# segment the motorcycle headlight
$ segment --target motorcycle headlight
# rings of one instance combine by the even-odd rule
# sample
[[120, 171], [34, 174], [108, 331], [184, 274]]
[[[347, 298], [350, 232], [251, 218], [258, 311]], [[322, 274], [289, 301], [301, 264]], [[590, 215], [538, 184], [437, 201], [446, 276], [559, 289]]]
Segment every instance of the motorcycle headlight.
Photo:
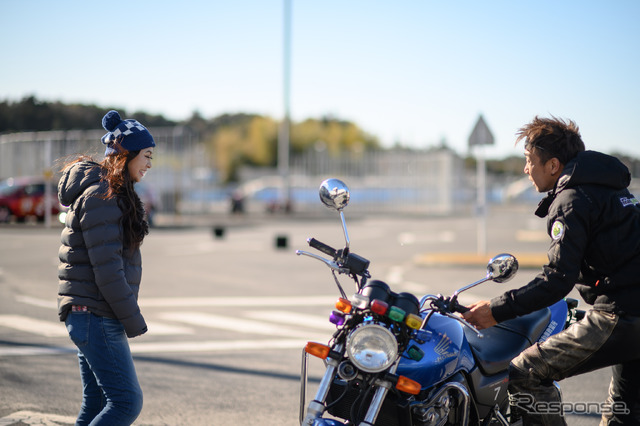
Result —
[[351, 361], [356, 367], [365, 372], [374, 373], [383, 371], [391, 366], [396, 359], [398, 354], [398, 348], [395, 336], [387, 329], [379, 325], [373, 324], [369, 324], [360, 327], [351, 333], [348, 339], [346, 348], [348, 356]]

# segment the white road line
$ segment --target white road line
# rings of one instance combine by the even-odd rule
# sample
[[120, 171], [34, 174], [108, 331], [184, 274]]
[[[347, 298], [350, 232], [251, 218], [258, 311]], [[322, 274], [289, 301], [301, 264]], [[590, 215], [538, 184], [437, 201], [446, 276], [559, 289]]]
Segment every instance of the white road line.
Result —
[[[266, 324], [264, 322], [243, 320], [239, 318], [220, 316], [202, 313], [187, 313], [175, 312], [163, 314], [161, 318], [183, 323], [210, 328], [216, 328], [240, 332], [267, 335], [305, 336], [309, 334], [304, 331]], [[26, 316], [14, 315], [0, 315], [0, 326], [47, 337], [68, 337], [66, 327], [62, 323], [34, 319]], [[325, 330], [329, 333], [334, 326], [325, 318], [292, 312], [260, 311], [244, 313], [247, 317], [265, 321], [288, 324]], [[149, 335], [159, 336], [164, 335], [194, 335], [195, 331], [188, 327], [160, 322], [148, 321]]]
[[[0, 326], [47, 337], [67, 337], [68, 333], [63, 323], [59, 322], [33, 319], [32, 317], [17, 315], [0, 315]], [[183, 326], [166, 324], [161, 322], [154, 322], [148, 322], [149, 330], [155, 335], [190, 335], [194, 334], [194, 330]]]
[[400, 285], [403, 281], [404, 270], [405, 268], [401, 266], [394, 266], [390, 268], [386, 278], [387, 283], [391, 285]]
[[140, 302], [141, 308], [150, 307], [166, 307], [173, 308], [203, 306], [213, 307], [217, 306], [224, 307], [260, 307], [283, 306], [333, 306], [338, 298], [338, 295], [329, 296], [324, 295], [320, 296], [270, 297], [203, 297], [181, 298], [141, 298]]
[[[164, 307], [174, 308], [203, 306], [206, 307], [242, 307], [240, 306], [253, 307], [290, 306], [325, 306], [332, 307], [338, 298], [337, 294], [335, 295], [295, 296], [271, 297], [202, 297], [180, 298], [141, 298], [139, 302], [142, 308], [149, 307], [149, 308]], [[29, 305], [53, 309], [57, 309], [55, 300], [47, 299], [40, 299], [28, 296], [16, 296], [17, 301]]]
[[398, 242], [401, 246], [414, 244], [417, 239], [416, 234], [412, 232], [403, 232], [399, 234], [398, 234], [397, 238]]
[[[175, 257], [195, 256], [229, 250], [229, 247], [215, 242], [205, 242], [188, 246], [180, 247], [169, 247], [165, 249], [165, 255]], [[241, 252], [257, 252], [264, 251], [266, 245], [262, 242], [251, 241], [247, 241], [242, 244]]]
[[65, 347], [57, 347], [35, 346], [27, 347], [22, 346], [18, 347], [0, 347], [0, 357], [5, 356], [30, 356], [53, 355], [62, 355], [64, 354], [77, 353], [77, 348], [69, 346]]
[[191, 328], [177, 325], [173, 325], [159, 322], [151, 321], [147, 321], [148, 331], [150, 335], [191, 335], [195, 334], [194, 330]]
[[8, 426], [16, 424], [27, 425], [53, 426], [63, 424], [75, 424], [77, 418], [73, 417], [27, 411], [21, 411], [12, 413], [7, 416], [0, 418], [0, 426]]
[[[136, 354], [149, 353], [184, 352], [209, 352], [245, 350], [284, 349], [298, 349], [302, 350], [308, 339], [281, 339], [277, 340], [245, 340], [223, 341], [218, 340], [210, 341], [177, 342], [153, 343], [130, 343], [132, 353]], [[324, 342], [329, 341], [326, 338]]]
[[185, 323], [190, 325], [227, 330], [237, 332], [252, 334], [301, 337], [303, 338], [309, 335], [308, 331], [301, 330], [269, 324], [262, 321], [256, 321], [204, 313], [194, 312], [169, 312], [160, 315], [161, 319]]
[[[302, 350], [307, 341], [327, 342], [330, 336], [306, 336], [310, 338], [263, 340], [237, 340], [223, 341], [219, 340], [205, 341], [159, 342], [131, 342], [130, 347], [133, 354], [187, 353], [194, 352], [232, 352], [242, 350], [298, 349]], [[22, 347], [0, 348], [0, 356], [28, 356], [61, 355], [73, 354], [77, 352], [76, 347], [41, 347], [36, 346], [32, 347]]]
[[329, 313], [325, 316], [304, 314], [302, 313], [287, 311], [248, 311], [242, 316], [264, 321], [288, 324], [305, 327], [315, 328], [330, 332], [335, 330], [335, 325], [329, 322]]
[[0, 315], [0, 327], [6, 327], [18, 330], [40, 335], [47, 337], [60, 337], [69, 335], [64, 325], [60, 322], [56, 323], [52, 321], [38, 320], [26, 316], [14, 315]]
[[201, 254], [205, 253], [209, 253], [221, 250], [225, 248], [219, 244], [215, 244], [214, 242], [202, 242], [186, 246], [165, 246], [165, 254], [169, 256], [189, 256]]
[[34, 306], [52, 309], [57, 309], [57, 303], [55, 298], [49, 299], [40, 299], [29, 296], [17, 295], [16, 297], [16, 301], [26, 304]]
[[399, 283], [395, 291], [401, 291], [413, 293], [419, 300], [423, 295], [428, 294], [429, 290], [428, 285], [424, 283], [420, 283], [407, 281], [403, 281], [402, 283]]

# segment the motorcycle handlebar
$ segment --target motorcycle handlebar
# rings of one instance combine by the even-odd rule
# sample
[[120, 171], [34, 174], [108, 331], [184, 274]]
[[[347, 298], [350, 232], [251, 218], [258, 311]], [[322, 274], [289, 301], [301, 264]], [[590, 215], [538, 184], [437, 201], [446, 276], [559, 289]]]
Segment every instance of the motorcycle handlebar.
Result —
[[307, 241], [310, 247], [314, 248], [322, 252], [323, 253], [328, 255], [335, 259], [337, 255], [337, 251], [333, 248], [328, 245], [323, 243], [319, 241], [314, 238], [308, 238]]
[[453, 300], [450, 307], [451, 311], [460, 313], [464, 313], [470, 310], [469, 308], [465, 306], [458, 303], [457, 300]]
[[437, 296], [428, 298], [431, 300], [431, 305], [437, 308], [443, 313], [464, 313], [470, 310], [465, 306], [460, 304], [455, 297], [449, 298], [450, 297], [445, 298], [442, 294]]
[[436, 296], [431, 296], [427, 298], [431, 301], [431, 307], [448, 317], [456, 320], [475, 331], [480, 339], [484, 335], [476, 328], [461, 317], [453, 314], [455, 312], [463, 313], [469, 310], [469, 308], [458, 303], [456, 298], [446, 298], [441, 295]]

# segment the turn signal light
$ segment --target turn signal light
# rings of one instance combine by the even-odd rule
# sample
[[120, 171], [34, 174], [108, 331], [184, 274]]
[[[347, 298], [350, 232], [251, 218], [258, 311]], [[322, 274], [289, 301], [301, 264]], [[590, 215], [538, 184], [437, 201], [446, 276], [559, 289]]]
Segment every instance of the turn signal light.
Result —
[[330, 352], [330, 347], [326, 345], [314, 342], [308, 342], [305, 347], [305, 352], [309, 354], [317, 357], [322, 359], [326, 359]]
[[384, 315], [387, 311], [388, 309], [388, 305], [387, 303], [377, 299], [371, 303], [371, 311], [375, 313], [380, 315]]
[[408, 378], [403, 376], [399, 376], [397, 381], [396, 388], [401, 391], [414, 395], [417, 395], [421, 389], [421, 385], [417, 382]]
[[329, 320], [331, 323], [337, 326], [343, 325], [345, 321], [345, 315], [341, 312], [334, 310], [330, 315]]
[[415, 345], [411, 345], [407, 350], [407, 354], [409, 358], [415, 361], [420, 361], [425, 356], [424, 351], [417, 346]]
[[402, 309], [395, 306], [391, 306], [393, 307], [389, 308], [388, 317], [392, 320], [398, 322], [402, 322], [406, 316], [406, 312]]
[[422, 319], [420, 316], [413, 314], [408, 314], [405, 320], [406, 325], [411, 328], [416, 330], [421, 328], [422, 324]]
[[352, 308], [352, 305], [350, 301], [346, 299], [341, 297], [342, 298], [339, 298], [335, 305], [336, 309], [346, 314], [350, 313]]

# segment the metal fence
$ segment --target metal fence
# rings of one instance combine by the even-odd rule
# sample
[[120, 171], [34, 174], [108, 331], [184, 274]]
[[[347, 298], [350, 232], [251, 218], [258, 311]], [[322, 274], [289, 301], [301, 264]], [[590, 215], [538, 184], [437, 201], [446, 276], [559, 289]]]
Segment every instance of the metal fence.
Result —
[[354, 153], [347, 153], [334, 159], [325, 152], [312, 152], [293, 158], [291, 169], [294, 176], [302, 177], [313, 190], [313, 202], [317, 200], [317, 190], [321, 181], [329, 176], [342, 179], [349, 184], [352, 194], [351, 209], [361, 209], [368, 212], [384, 212], [388, 211], [411, 212], [427, 214], [449, 214], [462, 204], [468, 203], [474, 197], [473, 180], [465, 171], [463, 160], [452, 151], [446, 149], [425, 151], [391, 150]]
[[[103, 157], [105, 147], [99, 142], [105, 131], [89, 131], [71, 130], [67, 131], [29, 132], [0, 135], [0, 180], [15, 177], [27, 176], [32, 177], [42, 177], [46, 180], [56, 182], [65, 163], [81, 155], [87, 155], [99, 162]], [[189, 128], [184, 127], [150, 128], [157, 145], [154, 166], [154, 173], [150, 173], [144, 184], [154, 189], [158, 195], [158, 206], [170, 212], [175, 212], [180, 193], [189, 188], [188, 171], [200, 167], [208, 167], [206, 156], [199, 147], [196, 136]]]
[[[392, 150], [346, 153], [337, 157], [331, 156], [325, 151], [311, 151], [299, 156], [292, 156], [286, 185], [275, 169], [245, 168], [240, 172], [241, 182], [233, 186], [221, 185], [218, 179], [213, 157], [194, 131], [186, 127], [150, 128], [157, 145], [152, 169], [141, 185], [152, 189], [156, 211], [169, 215], [199, 215], [228, 214], [231, 210], [231, 197], [233, 193], [242, 192], [245, 214], [281, 211], [283, 187], [288, 187], [294, 211], [301, 212], [319, 210], [317, 191], [322, 180], [331, 177], [343, 179], [352, 190], [352, 202], [349, 208], [369, 213], [386, 212], [428, 214], [449, 214], [473, 204], [475, 195], [475, 174], [465, 171], [463, 159], [453, 152], [445, 149], [424, 151]], [[104, 131], [52, 131], [0, 135], [0, 179], [21, 176], [42, 176], [55, 182], [65, 161], [81, 154], [91, 155], [98, 161], [102, 159], [104, 148], [100, 141]]]

